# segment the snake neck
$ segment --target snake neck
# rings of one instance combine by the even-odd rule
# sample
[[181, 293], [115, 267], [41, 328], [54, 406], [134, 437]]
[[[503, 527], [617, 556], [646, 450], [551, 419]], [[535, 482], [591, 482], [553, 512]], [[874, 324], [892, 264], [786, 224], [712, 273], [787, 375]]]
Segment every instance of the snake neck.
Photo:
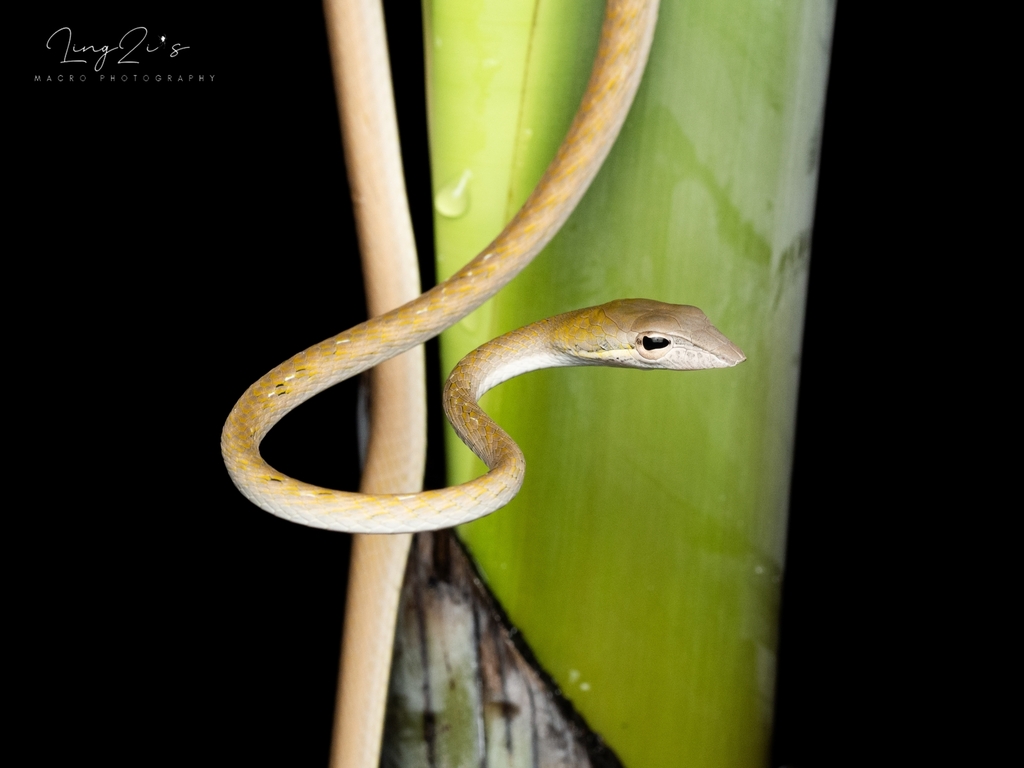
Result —
[[545, 319], [503, 335], [486, 343], [470, 353], [458, 364], [449, 377], [450, 387], [462, 390], [466, 397], [475, 402], [486, 392], [502, 383], [522, 374], [540, 369], [580, 365], [579, 361], [567, 353], [560, 341], [557, 330], [564, 320], [564, 315]]
[[553, 344], [551, 329], [558, 318], [549, 318], [511, 332], [490, 341], [470, 353], [459, 362], [446, 381], [443, 396], [443, 406], [449, 421], [461, 439], [492, 470], [501, 465], [509, 463], [518, 464], [522, 462], [522, 454], [514, 442], [478, 405], [479, 398], [486, 392], [497, 385], [523, 373], [541, 369], [575, 364]]
[[588, 330], [602, 324], [603, 312], [601, 306], [571, 312], [545, 319], [503, 335], [474, 350], [461, 360], [450, 375], [444, 387], [443, 406], [449, 421], [459, 436], [489, 468], [522, 462], [522, 455], [517, 445], [478, 405], [479, 398], [492, 388], [521, 374], [541, 369], [598, 364], [581, 355], [580, 340], [587, 346]]

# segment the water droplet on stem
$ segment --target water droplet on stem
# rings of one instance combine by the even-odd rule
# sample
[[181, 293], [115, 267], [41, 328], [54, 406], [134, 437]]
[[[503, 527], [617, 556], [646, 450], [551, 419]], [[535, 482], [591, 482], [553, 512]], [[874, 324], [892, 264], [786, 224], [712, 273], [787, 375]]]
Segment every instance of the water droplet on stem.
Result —
[[458, 218], [465, 214], [468, 209], [469, 202], [468, 195], [468, 183], [472, 177], [472, 172], [466, 168], [458, 179], [444, 185], [436, 194], [434, 200], [435, 208], [439, 214], [448, 218]]

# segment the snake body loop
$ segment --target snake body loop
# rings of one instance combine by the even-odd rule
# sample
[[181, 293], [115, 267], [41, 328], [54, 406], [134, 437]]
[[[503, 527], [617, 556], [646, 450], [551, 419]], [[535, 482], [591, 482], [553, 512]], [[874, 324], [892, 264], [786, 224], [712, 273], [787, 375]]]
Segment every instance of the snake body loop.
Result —
[[[444, 388], [445, 412], [460, 437], [491, 469], [486, 475], [461, 485], [415, 494], [374, 495], [342, 492], [308, 486], [270, 469], [255, 486], [238, 486], [253, 502], [277, 515], [315, 527], [365, 533], [396, 533], [440, 529], [468, 522], [503, 507], [515, 496], [522, 484], [526, 464], [518, 446], [476, 403], [487, 390], [519, 374], [541, 368], [589, 365], [678, 370], [729, 367], [745, 360], [741, 351], [713, 327], [700, 309], [640, 299], [618, 301], [549, 318], [504, 335], [471, 352], [455, 367]], [[266, 400], [289, 397], [293, 391], [288, 381], [313, 379], [314, 374], [305, 366], [274, 385]]]
[[[587, 90], [566, 137], [537, 187], [514, 218], [488, 247], [452, 277], [408, 303], [301, 352], [250, 386], [233, 408], [222, 430], [222, 453], [231, 478], [244, 495], [266, 511], [310, 526], [365, 533], [420, 530], [450, 525], [409, 521], [396, 530], [378, 522], [400, 497], [351, 495], [303, 483], [274, 470], [259, 455], [260, 442], [277, 422], [292, 409], [319, 392], [395, 356], [439, 334], [495, 294], [532, 260], [564, 223], [598, 171], [622, 125], [639, 83], [653, 38], [658, 0], [608, 0], [599, 45]], [[433, 501], [420, 499], [427, 507], [412, 509], [426, 513]]]

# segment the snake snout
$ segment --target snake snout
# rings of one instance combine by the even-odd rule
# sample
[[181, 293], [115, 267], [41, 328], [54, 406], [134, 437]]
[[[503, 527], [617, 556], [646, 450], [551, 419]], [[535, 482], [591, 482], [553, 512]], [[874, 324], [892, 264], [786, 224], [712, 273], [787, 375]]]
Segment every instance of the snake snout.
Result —
[[733, 342], [726, 340], [726, 344], [714, 352], [727, 363], [727, 367], [731, 367], [743, 362], [747, 359], [745, 355]]
[[738, 347], [716, 328], [709, 323], [703, 331], [705, 338], [700, 339], [700, 345], [720, 361], [721, 365], [715, 367], [732, 367], [746, 360], [745, 354]]

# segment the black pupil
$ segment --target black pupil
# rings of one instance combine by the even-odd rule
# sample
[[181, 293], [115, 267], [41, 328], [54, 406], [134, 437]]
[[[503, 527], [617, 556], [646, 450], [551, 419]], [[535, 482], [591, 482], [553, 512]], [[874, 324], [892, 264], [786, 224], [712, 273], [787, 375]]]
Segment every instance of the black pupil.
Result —
[[671, 344], [669, 340], [665, 338], [644, 336], [642, 340], [642, 343], [645, 350], [651, 350], [664, 348]]

